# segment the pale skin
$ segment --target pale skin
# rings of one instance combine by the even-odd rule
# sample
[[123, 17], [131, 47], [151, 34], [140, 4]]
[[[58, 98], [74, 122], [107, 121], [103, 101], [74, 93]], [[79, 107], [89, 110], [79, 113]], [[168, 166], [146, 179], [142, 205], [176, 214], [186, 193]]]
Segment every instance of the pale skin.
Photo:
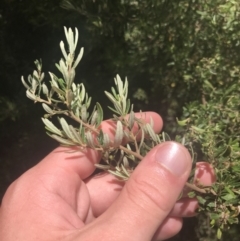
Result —
[[[94, 164], [99, 162], [101, 158], [99, 153], [89, 149], [84, 152], [67, 152], [69, 148], [60, 147], [54, 150], [40, 162], [17, 179], [8, 189], [2, 201], [0, 212], [0, 240], [9, 241], [15, 240], [22, 241], [30, 241], [34, 240], [45, 241], [54, 241], [58, 240], [67, 241], [92, 240], [121, 241], [126, 240], [137, 241], [164, 240], [173, 236], [179, 232], [182, 226], [182, 218], [193, 216], [197, 207], [197, 200], [186, 198], [178, 200], [179, 195], [183, 189], [189, 175], [192, 163], [190, 155], [184, 147], [174, 142], [166, 142], [151, 150], [135, 170], [127, 182], [121, 182], [110, 174], [92, 175], [95, 169]], [[196, 176], [204, 185], [210, 185], [214, 180], [214, 175], [209, 165], [205, 163], [199, 163]], [[144, 117], [148, 123], [151, 115], [154, 122], [154, 130], [157, 134], [162, 128], [162, 119], [158, 114], [148, 111]], [[104, 121], [101, 126], [104, 131], [112, 135], [112, 121]]]

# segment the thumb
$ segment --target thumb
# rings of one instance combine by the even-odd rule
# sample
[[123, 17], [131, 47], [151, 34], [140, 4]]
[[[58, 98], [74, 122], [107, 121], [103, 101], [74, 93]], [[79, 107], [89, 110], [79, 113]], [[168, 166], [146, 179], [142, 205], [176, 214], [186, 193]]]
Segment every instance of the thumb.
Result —
[[151, 240], [156, 231], [163, 222], [170, 212], [179, 196], [190, 173], [192, 164], [191, 157], [186, 148], [179, 144], [174, 142], [165, 142], [152, 149], [140, 163], [134, 171], [118, 197], [113, 204], [101, 217], [107, 221], [108, 230], [114, 230], [112, 236], [113, 240], [135, 240], [142, 241]]

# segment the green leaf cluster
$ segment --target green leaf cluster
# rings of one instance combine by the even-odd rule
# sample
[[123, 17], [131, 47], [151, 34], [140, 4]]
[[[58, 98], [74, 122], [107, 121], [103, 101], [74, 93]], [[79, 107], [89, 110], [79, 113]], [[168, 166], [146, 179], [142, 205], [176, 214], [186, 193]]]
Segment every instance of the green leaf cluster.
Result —
[[[145, 99], [141, 103], [141, 108], [149, 108], [146, 103], [151, 103], [163, 116], [166, 120], [165, 128], [170, 133], [176, 131], [175, 118], [181, 115], [183, 106], [191, 101], [199, 100], [202, 95], [202, 86], [206, 80], [210, 82], [216, 87], [225, 88], [225, 83], [238, 76], [240, 47], [239, 43], [240, 35], [240, 27], [239, 23], [240, 5], [236, 0], [229, 1], [215, 0], [211, 1], [197, 0], [165, 1], [167, 0], [139, 1], [128, 0], [120, 1], [102, 1], [63, 0], [62, 5], [69, 10], [74, 10], [80, 15], [86, 17], [88, 30], [93, 38], [92, 44], [106, 46], [101, 57], [107, 66], [114, 72], [120, 73], [124, 71], [130, 79], [131, 88], [135, 91], [134, 96], [138, 97], [139, 89], [144, 91]], [[113, 59], [111, 53], [117, 53]]]
[[[113, 121], [117, 125], [113, 126], [114, 138], [112, 141], [106, 132], [104, 134], [101, 128], [101, 123], [103, 119], [103, 111], [100, 104], [96, 103], [90, 115], [90, 107], [91, 99], [88, 95], [83, 84], [74, 84], [75, 69], [83, 56], [83, 48], [75, 60], [75, 54], [78, 38], [78, 30], [75, 28], [75, 36], [71, 28], [64, 28], [66, 38], [68, 46], [69, 53], [66, 52], [63, 41], [60, 42], [60, 48], [64, 58], [60, 60], [56, 66], [63, 77], [58, 77], [49, 71], [50, 79], [50, 89], [43, 81], [45, 76], [42, 72], [42, 65], [41, 61], [35, 61], [36, 69], [33, 74], [28, 76], [28, 84], [22, 76], [22, 82], [27, 90], [26, 93], [27, 97], [35, 102], [41, 102], [43, 109], [47, 112], [42, 120], [49, 136], [58, 141], [61, 145], [68, 146], [74, 146], [81, 151], [85, 148], [91, 148], [102, 153], [102, 157], [105, 164], [101, 164], [95, 165], [98, 167], [109, 172], [123, 180], [127, 180], [133, 170], [149, 150], [162, 141], [159, 135], [155, 134], [153, 128], [154, 123], [145, 123], [141, 118], [137, 118], [134, 113], [133, 108], [128, 97], [128, 83], [127, 79], [123, 82], [118, 74], [115, 79], [115, 87], [110, 88], [112, 93], [105, 91], [105, 94], [112, 103], [112, 107], [109, 107], [113, 113]], [[55, 116], [65, 116], [66, 118], [71, 119], [78, 123], [78, 128], [72, 125], [63, 117], [58, 117], [60, 129], [49, 119]], [[122, 143], [124, 139], [128, 139], [128, 144], [123, 147]], [[136, 134], [132, 131], [134, 124], [137, 129]]]
[[216, 181], [210, 189], [212, 190], [212, 195], [197, 196], [200, 204], [200, 211], [208, 212], [211, 219], [211, 225], [215, 225], [219, 226], [218, 237], [223, 229], [227, 229], [232, 223], [238, 223], [238, 216], [240, 212], [240, 181], [239, 177], [240, 167], [240, 118], [239, 114], [240, 106], [239, 98], [240, 90], [239, 80], [229, 82], [225, 89], [213, 87], [211, 83], [206, 80], [203, 86], [203, 93], [202, 102], [192, 102], [185, 106], [183, 113], [185, 119], [178, 122], [184, 127], [184, 135], [186, 140], [192, 142], [193, 149], [200, 148], [199, 155], [204, 160], [209, 162], [213, 166], [216, 176]]

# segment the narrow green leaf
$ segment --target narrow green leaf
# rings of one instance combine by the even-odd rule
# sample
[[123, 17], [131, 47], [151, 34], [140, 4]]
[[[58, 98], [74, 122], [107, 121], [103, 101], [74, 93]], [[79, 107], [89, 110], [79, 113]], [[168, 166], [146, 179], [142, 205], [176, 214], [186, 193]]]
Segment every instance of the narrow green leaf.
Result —
[[71, 131], [74, 141], [80, 144], [82, 144], [82, 141], [81, 141], [79, 133], [77, 132], [75, 128], [71, 125], [69, 125], [69, 130]]
[[204, 130], [200, 128], [195, 126], [191, 126], [191, 130], [192, 129], [197, 132], [202, 133], [204, 133]]
[[179, 120], [177, 117], [177, 122], [179, 126], [186, 126], [187, 124], [190, 120], [190, 118], [188, 118], [184, 120]]
[[52, 86], [52, 89], [59, 94], [63, 96], [65, 96], [65, 92], [58, 88], [54, 86]]
[[39, 73], [40, 71], [41, 73], [42, 67], [42, 61], [40, 58], [39, 60], [35, 60], [34, 63]]
[[57, 81], [57, 78], [53, 73], [49, 72], [50, 78], [51, 76], [51, 81], [50, 81], [52, 86], [54, 86], [58, 88], [59, 88]]
[[94, 163], [95, 167], [96, 167], [102, 170], [105, 170], [106, 171], [110, 169], [110, 166], [109, 165], [95, 164]]
[[60, 43], [60, 48], [65, 59], [66, 61], [68, 58], [68, 57], [67, 53], [65, 49], [64, 43], [62, 40]]
[[68, 67], [67, 68], [66, 64], [62, 58], [59, 62], [60, 70], [60, 71], [62, 74], [67, 86], [67, 88], [70, 88], [69, 82]]
[[32, 82], [32, 76], [30, 75], [28, 75], [28, 79], [27, 79], [29, 84], [33, 83]]
[[141, 129], [141, 139], [138, 147], [139, 149], [140, 150], [141, 150], [144, 140], [145, 134], [143, 129]]
[[204, 198], [200, 196], [196, 196], [197, 199], [200, 204], [204, 205], [206, 203], [206, 199], [204, 199]]
[[45, 94], [47, 97], [49, 93], [47, 86], [46, 87], [45, 83], [42, 84], [42, 88], [43, 94]]
[[91, 103], [92, 98], [90, 96], [89, 99], [87, 93], [86, 96], [86, 100], [85, 104], [88, 109]]
[[97, 138], [99, 145], [101, 145], [102, 146], [104, 142], [104, 134], [102, 130], [103, 129], [101, 129], [97, 137]]
[[77, 88], [76, 84], [74, 82], [72, 85], [72, 90], [75, 94], [75, 92]]
[[75, 69], [81, 60], [83, 55], [84, 50], [82, 47], [76, 59], [72, 68], [74, 68]]
[[101, 124], [103, 120], [103, 110], [100, 104], [98, 102], [96, 103], [97, 113], [98, 115], [97, 116], [96, 127], [99, 127], [100, 123]]
[[121, 102], [120, 106], [123, 107], [121, 109], [122, 115], [126, 115], [127, 114], [126, 110], [127, 102], [126, 104], [126, 100], [123, 96], [121, 99], [121, 100], [120, 104]]
[[79, 127], [80, 139], [81, 137], [81, 139], [84, 144], [86, 143], [85, 130], [84, 126], [82, 125], [82, 121]]
[[70, 89], [75, 78], [75, 73], [76, 75], [75, 71], [76, 70], [72, 68], [72, 69], [68, 71], [68, 82], [67, 89]]
[[95, 125], [97, 121], [98, 113], [98, 112], [99, 111], [95, 110], [92, 115], [91, 118], [91, 122], [90, 123], [91, 125]]
[[[94, 120], [91, 119], [93, 119], [93, 116], [95, 119], [94, 115], [96, 111], [96, 105], [95, 105], [89, 118], [88, 122], [92, 125], [95, 125], [90, 123], [92, 123], [92, 120], [94, 122]], [[96, 122], [96, 119], [95, 121]]]
[[220, 228], [218, 228], [217, 233], [217, 238], [220, 239], [221, 239], [222, 235], [222, 232]]
[[86, 92], [85, 87], [81, 82], [81, 84], [77, 86], [78, 91], [80, 100], [80, 102], [84, 102], [83, 101], [85, 98]]
[[86, 140], [88, 147], [93, 148], [94, 150], [95, 147], [94, 140], [91, 132], [89, 131], [88, 130], [85, 134]]
[[86, 123], [87, 122], [88, 114], [87, 109], [85, 103], [83, 106], [82, 104], [81, 111], [81, 117], [82, 121]]
[[119, 75], [117, 74], [116, 78], [115, 79], [115, 83], [117, 87], [119, 95], [121, 96], [124, 95], [123, 88], [123, 83]]
[[104, 133], [103, 136], [103, 146], [102, 144], [103, 148], [108, 148], [110, 145], [110, 139], [107, 133]]
[[78, 41], [79, 33], [78, 35], [78, 30], [75, 26], [75, 38], [74, 45], [74, 49], [76, 49]]
[[53, 110], [46, 104], [44, 103], [42, 103], [42, 106], [45, 111], [50, 114], [54, 114]]
[[209, 87], [213, 90], [214, 90], [214, 89], [213, 85], [208, 81], [206, 80], [205, 79], [204, 84]]
[[59, 136], [52, 134], [54, 135], [49, 135], [50, 137], [58, 141], [60, 144], [68, 146], [72, 146], [76, 145], [76, 144], [69, 140], [63, 138]]
[[118, 93], [117, 95], [116, 91], [114, 87], [111, 87], [111, 90], [114, 98], [117, 99], [118, 99]]
[[197, 10], [196, 12], [200, 15], [205, 16], [207, 15], [207, 12], [205, 12]]
[[196, 195], [197, 194], [193, 191], [192, 191], [187, 194], [189, 198], [194, 198]]
[[39, 82], [39, 76], [37, 71], [35, 69], [33, 72], [33, 76], [32, 76], [34, 80], [37, 80], [35, 81]]
[[123, 164], [121, 166], [123, 172], [126, 176], [127, 177], [129, 178], [130, 176], [130, 174], [127, 170]]
[[66, 90], [66, 98], [68, 106], [70, 106], [74, 98], [74, 95], [71, 89], [67, 89], [69, 90]]
[[73, 132], [71, 132], [68, 124], [64, 118], [60, 118], [59, 120], [61, 125], [64, 132], [67, 136], [69, 139], [73, 139], [74, 141], [74, 137], [72, 133]]
[[164, 142], [169, 141], [171, 141], [171, 139], [169, 135], [165, 132], [162, 132], [162, 137], [164, 141]]
[[132, 129], [135, 122], [135, 114], [132, 110], [132, 107], [131, 110], [129, 114], [128, 121], [128, 128], [131, 130]]
[[30, 89], [30, 87], [25, 81], [23, 75], [21, 78], [22, 83], [26, 89]]
[[61, 71], [59, 64], [56, 63], [55, 65], [56, 67], [59, 71], [60, 73]]
[[36, 101], [37, 97], [29, 90], [26, 91], [26, 96], [30, 99], [34, 101]]
[[131, 104], [130, 99], [127, 99], [125, 111], [125, 114], [128, 114], [130, 109]]
[[123, 158], [123, 165], [125, 168], [129, 168], [129, 162], [127, 157], [125, 155]]
[[158, 141], [156, 135], [156, 134], [153, 129], [149, 123], [147, 123], [146, 126], [148, 133], [152, 139], [153, 141], [157, 142]]
[[[128, 158], [134, 161], [136, 161], [135, 156], [131, 154], [126, 155], [128, 156]], [[126, 146], [128, 150], [129, 148], [130, 152], [132, 150], [130, 145], [128, 144]]]
[[128, 180], [129, 177], [124, 176], [122, 173], [116, 172], [112, 170], [108, 170], [109, 173], [119, 178], [124, 181], [127, 180]]
[[41, 83], [43, 79], [44, 79], [45, 75], [44, 73], [41, 73], [39, 80]]
[[116, 110], [109, 106], [108, 107], [109, 109], [115, 113], [119, 115], [120, 115], [120, 113], [116, 111]]
[[45, 118], [42, 118], [42, 120], [46, 127], [49, 131], [56, 134], [60, 136], [62, 136], [62, 133], [61, 132], [52, 122]]
[[116, 131], [114, 141], [114, 146], [119, 146], [121, 143], [124, 135], [123, 128], [121, 121], [117, 121]]
[[106, 91], [104, 91], [105, 94], [112, 103], [115, 104], [117, 100], [116, 100], [112, 94]]
[[65, 38], [66, 36], [67, 42], [69, 42], [68, 31], [68, 30], [64, 25]]
[[225, 194], [227, 195], [220, 197], [226, 201], [229, 201], [236, 198], [236, 196], [229, 193], [227, 194]]
[[156, 144], [158, 144], [162, 143], [162, 142], [158, 134], [156, 134]]
[[31, 85], [31, 89], [35, 92], [39, 84], [37, 80], [34, 78], [33, 77]]
[[212, 227], [213, 226], [214, 226], [216, 221], [213, 219], [212, 219], [210, 223]]
[[115, 109], [119, 114], [120, 115], [124, 115], [124, 112], [119, 102], [115, 102], [114, 105]]
[[123, 92], [126, 99], [128, 95], [128, 82], [127, 78], [125, 78], [124, 87], [123, 88]]

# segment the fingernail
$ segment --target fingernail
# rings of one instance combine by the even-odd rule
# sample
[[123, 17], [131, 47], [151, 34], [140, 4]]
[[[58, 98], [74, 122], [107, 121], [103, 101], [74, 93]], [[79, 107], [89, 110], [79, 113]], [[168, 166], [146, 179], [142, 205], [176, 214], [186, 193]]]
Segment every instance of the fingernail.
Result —
[[191, 157], [187, 150], [179, 144], [174, 142], [166, 142], [160, 146], [155, 155], [156, 160], [160, 163], [172, 173], [176, 176], [179, 177], [181, 176], [189, 169]]

